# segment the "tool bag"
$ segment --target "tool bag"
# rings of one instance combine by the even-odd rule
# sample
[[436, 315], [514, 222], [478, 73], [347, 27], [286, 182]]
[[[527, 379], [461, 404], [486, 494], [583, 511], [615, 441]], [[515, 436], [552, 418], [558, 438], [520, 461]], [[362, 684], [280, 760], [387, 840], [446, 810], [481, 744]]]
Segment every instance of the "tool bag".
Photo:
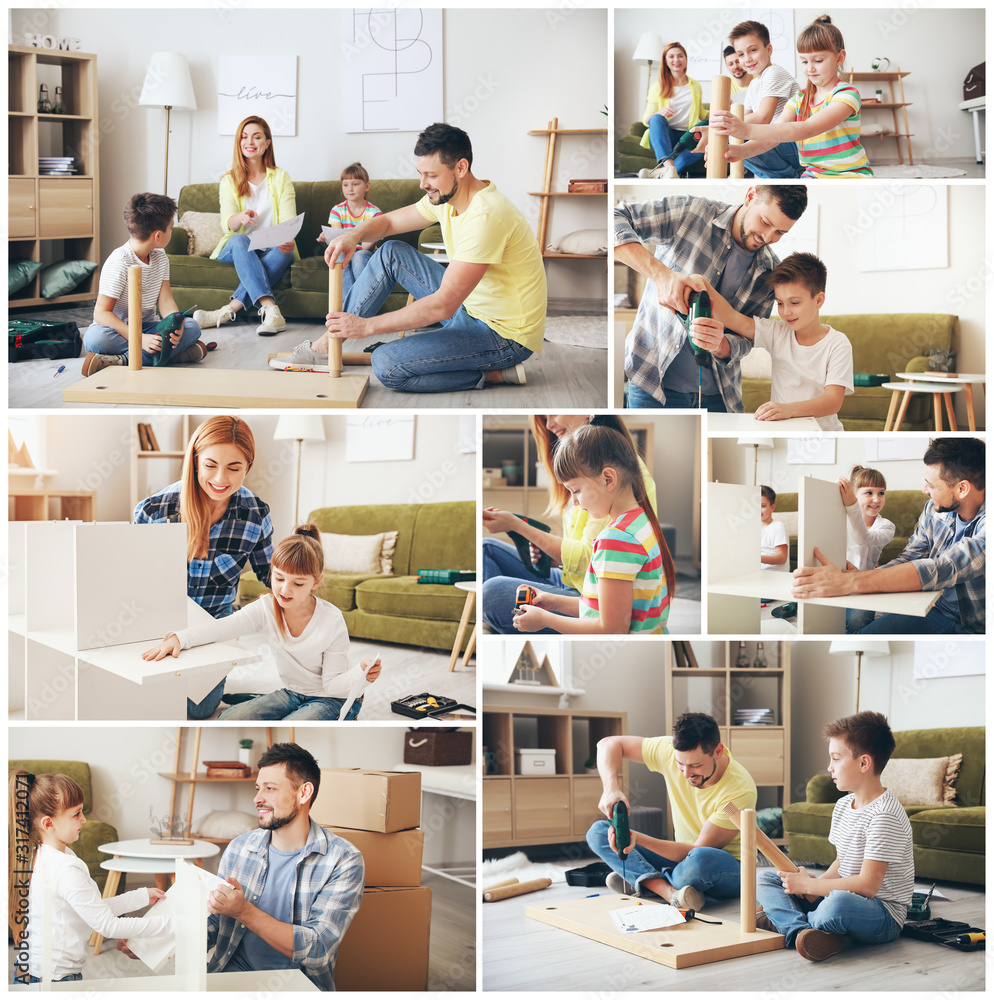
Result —
[[985, 63], [981, 63], [970, 70], [963, 83], [964, 102], [985, 96], [986, 76]]
[[8, 325], [8, 362], [44, 359], [50, 360], [79, 357], [82, 349], [82, 339], [76, 322], [48, 322], [36, 320], [9, 320]]

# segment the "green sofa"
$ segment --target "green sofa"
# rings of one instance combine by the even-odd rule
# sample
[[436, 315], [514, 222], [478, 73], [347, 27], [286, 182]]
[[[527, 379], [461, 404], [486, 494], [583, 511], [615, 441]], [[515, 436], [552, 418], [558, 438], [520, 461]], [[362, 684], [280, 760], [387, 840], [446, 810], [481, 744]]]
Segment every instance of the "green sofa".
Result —
[[[398, 530], [392, 575], [359, 575], [326, 573], [317, 596], [336, 605], [343, 613], [351, 637], [423, 647], [452, 650], [467, 593], [453, 585], [417, 584], [417, 570], [432, 568], [474, 570], [476, 566], [476, 503], [471, 501], [416, 504], [371, 505], [323, 508], [313, 511], [308, 518], [324, 532], [347, 535], [366, 535]], [[267, 591], [251, 572], [242, 577], [239, 588], [239, 601], [244, 606]]]
[[[316, 242], [323, 224], [327, 225], [330, 209], [343, 200], [340, 181], [294, 182], [297, 211], [306, 215], [296, 241], [300, 260], [292, 264], [277, 287], [275, 297], [287, 319], [323, 319], [328, 312], [328, 269], [323, 259], [324, 244]], [[227, 303], [239, 282], [232, 264], [188, 255], [188, 233], [181, 226], [175, 226], [166, 250], [170, 264], [170, 282], [178, 306], [182, 311], [194, 306], [208, 310], [217, 309]], [[372, 180], [368, 200], [386, 213], [417, 202], [423, 196], [417, 180]], [[181, 218], [186, 211], [220, 213], [219, 183], [185, 185], [180, 192], [178, 214]], [[422, 230], [393, 237], [416, 247], [425, 242], [441, 242], [441, 232], [436, 224]], [[391, 311], [406, 305], [407, 293], [397, 285], [381, 311]]]
[[[48, 773], [65, 774], [79, 784], [84, 794], [83, 811], [87, 821], [82, 828], [79, 840], [70, 847], [75, 855], [85, 862], [90, 875], [103, 891], [108, 872], [100, 868], [100, 863], [109, 859], [110, 855], [97, 851], [99, 845], [116, 842], [118, 835], [116, 828], [110, 824], [90, 818], [94, 807], [90, 766], [86, 762], [59, 760], [8, 760], [8, 779], [12, 772], [22, 768], [35, 775]], [[126, 875], [122, 875], [118, 892], [124, 892]]]
[[[928, 498], [921, 490], [888, 490], [883, 515], [895, 524], [895, 536], [882, 551], [879, 561], [881, 566], [893, 559], [904, 549], [915, 527]], [[794, 492], [777, 493], [774, 516], [778, 513], [798, 512], [798, 494]], [[789, 533], [789, 562], [791, 570], [797, 568], [797, 535]]]
[[[930, 758], [962, 753], [963, 760], [956, 788], [956, 803], [950, 807], [906, 806], [913, 833], [913, 847], [916, 878], [985, 885], [985, 727], [964, 727], [896, 732], [894, 758]], [[793, 803], [784, 808], [783, 821], [791, 858], [828, 866], [836, 857], [835, 849], [827, 840], [834, 804], [842, 795], [826, 772], [812, 777], [807, 784], [806, 801]]]
[[[928, 355], [931, 350], [947, 349], [955, 356], [959, 346], [959, 319], [956, 315], [915, 313], [888, 313], [882, 314], [822, 315], [820, 320], [847, 335], [853, 347], [854, 373], [888, 374], [889, 380], [900, 382], [894, 373], [928, 370]], [[889, 389], [856, 386], [854, 395], [845, 397], [839, 416], [846, 431], [883, 431], [892, 395]], [[928, 394], [912, 394], [901, 430], [926, 431], [933, 428], [932, 396]], [[750, 414], [770, 398], [770, 379], [748, 377], [749, 363], [747, 358], [743, 363], [742, 394], [745, 411]]]
[[[641, 121], [636, 121], [630, 125], [628, 133], [618, 138], [616, 143], [619, 173], [635, 173], [636, 176], [641, 169], [655, 167], [657, 160], [653, 149], [641, 147], [641, 140], [648, 127]], [[706, 167], [703, 159], [690, 166], [685, 175], [691, 178], [706, 178]], [[701, 107], [703, 114], [708, 115], [709, 105], [705, 104]]]

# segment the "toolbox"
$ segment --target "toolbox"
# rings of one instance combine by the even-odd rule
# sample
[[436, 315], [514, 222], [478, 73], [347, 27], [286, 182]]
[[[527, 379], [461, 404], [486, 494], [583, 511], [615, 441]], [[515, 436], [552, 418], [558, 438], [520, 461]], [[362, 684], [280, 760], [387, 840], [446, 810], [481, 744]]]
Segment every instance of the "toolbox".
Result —
[[394, 713], [416, 720], [422, 720], [444, 715], [462, 710], [475, 718], [476, 710], [473, 706], [457, 703], [454, 699], [444, 696], [424, 692], [419, 694], [409, 696], [392, 702], [390, 707]]

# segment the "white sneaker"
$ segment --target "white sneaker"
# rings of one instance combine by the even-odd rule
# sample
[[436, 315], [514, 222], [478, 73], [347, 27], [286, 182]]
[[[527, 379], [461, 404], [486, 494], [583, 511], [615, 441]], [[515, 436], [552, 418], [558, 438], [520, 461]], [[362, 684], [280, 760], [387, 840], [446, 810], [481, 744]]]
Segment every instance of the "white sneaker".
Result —
[[313, 350], [309, 341], [305, 341], [301, 344], [296, 346], [291, 353], [273, 358], [269, 363], [270, 367], [279, 370], [286, 370], [292, 368], [299, 368], [314, 371], [328, 372], [328, 355], [318, 353]]
[[655, 179], [679, 179], [679, 174], [672, 161], [668, 160], [662, 164], [648, 171], [648, 177]]
[[260, 316], [261, 321], [255, 332], [261, 336], [271, 336], [283, 331], [286, 329], [286, 322], [277, 305], [275, 304], [267, 304], [261, 307]]
[[225, 305], [221, 309], [209, 311], [196, 309], [192, 318], [202, 329], [213, 328], [217, 328], [223, 323], [233, 322], [237, 315], [230, 305]]

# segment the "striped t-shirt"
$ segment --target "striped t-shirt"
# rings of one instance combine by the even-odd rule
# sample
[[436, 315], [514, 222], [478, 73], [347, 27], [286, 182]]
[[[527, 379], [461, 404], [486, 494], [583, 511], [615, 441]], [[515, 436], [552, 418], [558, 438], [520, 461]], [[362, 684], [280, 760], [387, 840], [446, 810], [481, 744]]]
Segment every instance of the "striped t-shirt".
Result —
[[162, 283], [169, 280], [170, 269], [167, 254], [162, 248], [150, 249], [148, 263], [140, 261], [129, 242], [111, 252], [103, 266], [99, 282], [99, 293], [116, 300], [113, 312], [123, 322], [128, 322], [128, 267], [141, 265], [142, 293], [142, 322], [158, 321], [157, 305]]
[[630, 633], [665, 633], [670, 600], [663, 572], [660, 548], [651, 524], [641, 507], [635, 507], [611, 521], [594, 541], [592, 556], [583, 582], [580, 603], [580, 616], [587, 618], [599, 618], [598, 579], [632, 580], [634, 587]]
[[852, 109], [852, 113], [833, 129], [801, 141], [797, 144], [804, 177], [840, 177], [873, 176], [865, 151], [860, 142], [860, 118], [861, 100], [858, 91], [852, 86], [840, 82], [822, 103], [810, 105], [802, 115], [805, 91], [799, 90], [787, 103], [784, 110], [793, 112], [795, 121], [804, 121], [836, 102], [844, 103]]
[[889, 790], [885, 790], [879, 797], [860, 809], [853, 808], [854, 794], [844, 795], [835, 805], [828, 839], [836, 849], [839, 861], [839, 878], [858, 876], [864, 860], [887, 862], [887, 869], [876, 896], [899, 925], [903, 927], [914, 889], [914, 865], [911, 827], [905, 809]]
[[351, 214], [347, 201], [343, 201], [332, 208], [329, 215], [328, 224], [334, 226], [339, 226], [345, 229], [353, 228], [363, 222], [378, 216], [382, 214], [380, 209], [367, 201], [362, 216], [355, 219]]

